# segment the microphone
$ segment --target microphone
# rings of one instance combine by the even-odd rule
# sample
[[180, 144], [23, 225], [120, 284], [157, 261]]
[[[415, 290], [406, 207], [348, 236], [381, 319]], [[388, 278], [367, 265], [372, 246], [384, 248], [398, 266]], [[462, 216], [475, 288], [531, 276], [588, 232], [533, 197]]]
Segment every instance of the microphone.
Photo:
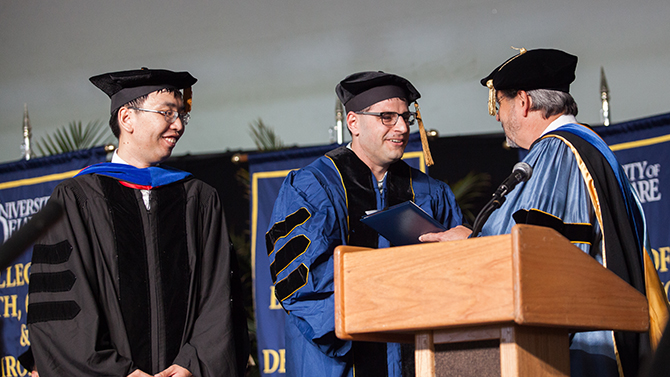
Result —
[[504, 203], [506, 195], [514, 189], [519, 183], [527, 181], [532, 176], [532, 167], [528, 164], [524, 162], [520, 162], [514, 165], [512, 173], [507, 177], [494, 193], [492, 199], [485, 205], [476, 218], [470, 238], [474, 238], [478, 235], [489, 216]]
[[46, 205], [18, 230], [5, 242], [0, 247], [0, 271], [6, 268], [21, 254], [57, 221], [63, 213], [63, 207], [57, 200], [49, 200]]
[[532, 167], [528, 164], [524, 162], [520, 162], [514, 165], [512, 173], [508, 176], [498, 188], [494, 194], [494, 196], [498, 196], [503, 197], [513, 190], [516, 185], [522, 182], [526, 181], [531, 177], [532, 173]]

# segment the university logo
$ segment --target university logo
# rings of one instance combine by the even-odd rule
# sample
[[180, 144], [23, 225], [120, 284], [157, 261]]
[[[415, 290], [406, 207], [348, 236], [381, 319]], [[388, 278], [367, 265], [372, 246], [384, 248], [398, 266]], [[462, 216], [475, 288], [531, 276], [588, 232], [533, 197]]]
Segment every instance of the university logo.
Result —
[[0, 228], [2, 232], [2, 241], [3, 243], [45, 205], [49, 198], [49, 196], [44, 196], [42, 197], [24, 199], [8, 202], [0, 203]]
[[651, 164], [647, 160], [643, 161], [634, 162], [623, 165], [624, 170], [642, 203], [656, 202], [661, 200], [660, 183], [659, 178], [661, 170], [661, 163]]

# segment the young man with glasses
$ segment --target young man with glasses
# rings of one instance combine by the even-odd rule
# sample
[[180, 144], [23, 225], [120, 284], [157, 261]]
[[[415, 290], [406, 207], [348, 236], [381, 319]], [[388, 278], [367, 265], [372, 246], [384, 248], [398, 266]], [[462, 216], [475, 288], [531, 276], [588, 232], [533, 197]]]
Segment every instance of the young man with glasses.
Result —
[[333, 270], [333, 249], [339, 245], [351, 245], [378, 248], [390, 247], [389, 241], [360, 221], [367, 211], [380, 209], [411, 200], [448, 228], [455, 228], [464, 237], [471, 231], [463, 226], [461, 213], [448, 186], [410, 167], [401, 160], [409, 138], [410, 127], [416, 116], [408, 110], [408, 105], [419, 98], [420, 94], [409, 81], [399, 76], [382, 72], [361, 72], [349, 76], [337, 85], [336, 92], [345, 107], [347, 125], [352, 137], [352, 143], [333, 150], [303, 169], [290, 173], [284, 181], [275, 205], [266, 239], [276, 296], [288, 314], [285, 326], [286, 358], [286, 373], [291, 376], [401, 376], [401, 346], [394, 344], [344, 341], [336, 338], [334, 331]]
[[157, 165], [170, 156], [186, 125], [191, 102], [190, 88], [197, 80], [187, 72], [143, 69], [103, 74], [91, 78], [91, 82], [111, 97], [111, 126], [120, 143], [111, 163], [94, 164], [58, 186], [50, 199], [63, 203], [65, 215], [34, 247], [28, 321], [33, 353], [38, 373], [47, 376], [237, 376], [236, 358], [246, 360], [244, 339], [235, 344], [231, 294], [231, 251], [222, 208], [215, 190], [187, 173]]

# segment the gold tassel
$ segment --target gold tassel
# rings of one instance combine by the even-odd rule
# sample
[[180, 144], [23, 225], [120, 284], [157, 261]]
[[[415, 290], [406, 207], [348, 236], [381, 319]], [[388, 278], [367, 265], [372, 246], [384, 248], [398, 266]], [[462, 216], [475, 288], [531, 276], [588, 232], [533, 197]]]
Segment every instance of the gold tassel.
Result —
[[184, 110], [187, 113], [191, 111], [192, 107], [192, 89], [193, 88], [189, 87], [183, 90]]
[[[491, 116], [497, 116], [496, 101], [496, 91], [493, 85], [493, 80], [491, 79], [487, 81], [486, 85], [489, 89], [488, 111]], [[499, 73], [508, 63], [522, 55], [528, 51], [524, 48], [516, 48], [511, 46], [512, 49], [519, 51], [519, 54], [509, 59], [502, 65], [498, 69]]]
[[493, 85], [493, 79], [489, 79], [486, 84], [489, 89], [488, 107], [488, 111], [491, 116], [496, 116], [497, 114], [496, 101], [496, 91]]
[[416, 116], [418, 124], [425, 161], [426, 166], [431, 166], [435, 164], [432, 158], [425, 129], [421, 116], [419, 106], [417, 102], [414, 103], [416, 112]]

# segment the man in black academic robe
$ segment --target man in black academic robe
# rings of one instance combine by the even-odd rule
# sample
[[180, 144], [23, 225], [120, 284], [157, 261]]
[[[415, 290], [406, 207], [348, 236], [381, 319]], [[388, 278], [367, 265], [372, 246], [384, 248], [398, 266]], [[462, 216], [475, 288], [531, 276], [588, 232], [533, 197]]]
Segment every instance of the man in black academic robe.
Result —
[[168, 157], [184, 130], [190, 108], [190, 87], [197, 81], [189, 73], [145, 69], [105, 74], [91, 78], [92, 82], [112, 98], [110, 125], [120, 144], [110, 163], [94, 165], [58, 185], [51, 198], [63, 204], [66, 213], [53, 228], [36, 243], [33, 254], [28, 321], [32, 348], [38, 373], [43, 376], [236, 376], [238, 367], [236, 360], [247, 357], [245, 340], [235, 342], [231, 293], [231, 250], [221, 203], [214, 189], [185, 172], [156, 166]]

